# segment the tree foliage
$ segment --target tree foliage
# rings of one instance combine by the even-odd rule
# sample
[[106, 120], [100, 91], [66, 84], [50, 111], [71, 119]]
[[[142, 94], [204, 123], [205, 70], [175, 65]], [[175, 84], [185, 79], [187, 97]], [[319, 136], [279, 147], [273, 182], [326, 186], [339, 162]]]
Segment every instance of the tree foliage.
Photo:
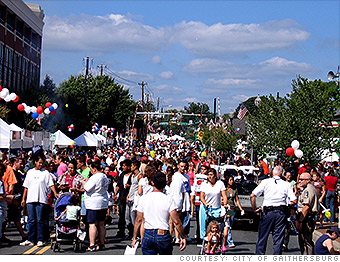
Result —
[[262, 101], [255, 114], [249, 117], [247, 128], [249, 145], [259, 152], [275, 153], [279, 151], [283, 151], [285, 156], [285, 149], [289, 147], [292, 141], [296, 139], [300, 142], [300, 148], [304, 153], [304, 158], [310, 161], [317, 160], [325, 149], [330, 149], [334, 146], [332, 142], [334, 138], [339, 136], [339, 128], [329, 128], [333, 118], [333, 116], [340, 104], [339, 98], [336, 91], [336, 87], [334, 83], [325, 83], [320, 80], [310, 81], [299, 76], [297, 79], [292, 81], [292, 92], [284, 97], [276, 96], [271, 95], [267, 97], [261, 97]]
[[210, 131], [208, 127], [207, 126], [204, 130], [203, 129], [204, 133], [202, 140], [203, 144], [207, 146], [211, 146], [213, 148], [217, 151], [222, 152], [229, 152], [233, 151], [237, 144], [237, 142], [240, 137], [240, 136], [233, 132], [232, 128], [229, 124], [225, 126], [219, 126], [212, 129]]
[[136, 105], [132, 99], [129, 90], [125, 90], [122, 85], [115, 83], [113, 78], [106, 76], [99, 76], [93, 77], [90, 75], [87, 80], [82, 74], [77, 76], [70, 76], [68, 80], [62, 82], [56, 91], [63, 103], [69, 107], [63, 107], [64, 112], [69, 116], [77, 131], [76, 133], [81, 133], [87, 130], [89, 131], [94, 123], [98, 123], [100, 125], [106, 125], [109, 127], [113, 127], [119, 132], [125, 130], [129, 117], [131, 121]]

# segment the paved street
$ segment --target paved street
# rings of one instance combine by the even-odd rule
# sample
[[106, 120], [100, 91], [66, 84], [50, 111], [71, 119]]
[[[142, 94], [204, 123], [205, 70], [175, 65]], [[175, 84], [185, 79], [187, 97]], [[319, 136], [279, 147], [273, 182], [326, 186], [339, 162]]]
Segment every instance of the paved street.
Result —
[[[61, 252], [53, 252], [50, 247], [50, 245], [40, 248], [36, 247], [23, 247], [19, 246], [20, 238], [15, 228], [11, 224], [6, 233], [7, 237], [13, 241], [9, 245], [5, 244], [0, 249], [0, 255], [27, 254], [56, 255], [77, 255], [81, 254], [100, 255], [123, 255], [127, 244], [131, 244], [131, 241], [114, 238], [114, 236], [117, 232], [117, 216], [115, 216], [113, 220], [113, 224], [107, 227], [107, 236], [108, 244], [106, 244], [106, 250], [92, 253], [83, 251], [82, 253], [74, 253], [72, 245], [61, 245]], [[248, 226], [242, 225], [237, 225], [233, 231], [233, 238], [237, 247], [228, 249], [226, 255], [251, 255], [255, 253], [255, 248], [257, 237], [257, 231]], [[182, 253], [176, 245], [174, 249], [173, 255], [199, 255], [199, 249], [194, 242], [189, 242], [187, 247]], [[291, 255], [298, 255], [299, 253], [297, 238], [296, 236], [291, 236], [289, 246], [289, 252], [285, 252], [284, 254]], [[270, 236], [268, 241], [267, 254], [271, 254], [272, 250], [272, 240]], [[195, 234], [195, 219], [191, 223], [190, 238]], [[137, 254], [141, 254], [141, 249], [137, 248]]]

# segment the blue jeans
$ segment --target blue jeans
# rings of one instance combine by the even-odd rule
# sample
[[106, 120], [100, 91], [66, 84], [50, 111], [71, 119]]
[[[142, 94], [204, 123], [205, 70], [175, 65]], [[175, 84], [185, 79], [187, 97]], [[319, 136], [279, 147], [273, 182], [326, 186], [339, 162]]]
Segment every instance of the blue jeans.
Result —
[[5, 208], [0, 207], [0, 239], [2, 236], [2, 225], [7, 216], [7, 209]]
[[29, 232], [28, 233], [28, 240], [32, 242], [41, 241], [43, 242], [47, 240], [48, 236], [48, 229], [46, 225], [47, 225], [48, 218], [46, 210], [47, 205], [42, 203], [35, 202], [33, 203], [29, 203], [27, 204]]
[[184, 232], [187, 236], [189, 234], [190, 228], [190, 218], [191, 214], [190, 211], [183, 211], [185, 212], [181, 212], [180, 218], [183, 226]]
[[[329, 209], [330, 209], [331, 215], [330, 220], [331, 222], [335, 222], [334, 204], [336, 193], [335, 195], [335, 191], [327, 191], [326, 196], [326, 208]], [[324, 219], [326, 223], [329, 220], [326, 217]]]
[[227, 244], [230, 245], [234, 244], [234, 242], [232, 238], [231, 231], [232, 226], [234, 222], [235, 215], [232, 215], [234, 216], [229, 216], [231, 217], [227, 218], [227, 222], [229, 226], [229, 228], [227, 236]]
[[159, 234], [159, 229], [145, 229], [144, 235], [143, 237], [141, 246], [143, 255], [154, 255], [158, 254], [163, 255], [171, 255], [172, 253], [173, 247], [171, 242], [171, 238], [170, 234], [168, 230], [161, 230], [165, 233]]

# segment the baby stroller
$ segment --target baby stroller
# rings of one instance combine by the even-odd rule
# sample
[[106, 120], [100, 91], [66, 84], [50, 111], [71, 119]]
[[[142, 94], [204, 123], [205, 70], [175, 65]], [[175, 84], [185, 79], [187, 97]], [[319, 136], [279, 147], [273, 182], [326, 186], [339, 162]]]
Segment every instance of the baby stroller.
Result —
[[82, 249], [82, 242], [79, 238], [79, 233], [82, 233], [78, 230], [78, 226], [81, 221], [68, 221], [62, 217], [58, 220], [56, 220], [66, 208], [66, 206], [70, 204], [70, 200], [73, 194], [68, 192], [59, 195], [58, 199], [56, 200], [54, 209], [55, 229], [55, 238], [51, 240], [51, 248], [55, 253], [57, 249], [60, 252], [61, 243], [69, 244], [73, 245], [74, 252], [81, 251]]
[[[206, 226], [205, 230], [207, 230], [207, 228], [210, 222], [215, 221], [217, 221], [219, 225], [219, 229], [221, 233], [221, 235], [218, 243], [214, 254], [221, 255], [223, 254], [222, 249], [223, 234], [225, 223], [225, 218], [224, 216], [216, 217], [212, 216], [212, 210], [211, 208], [207, 208], [206, 211]], [[207, 250], [208, 238], [208, 236], [203, 237], [202, 246], [200, 250], [200, 255], [206, 255], [205, 251]]]

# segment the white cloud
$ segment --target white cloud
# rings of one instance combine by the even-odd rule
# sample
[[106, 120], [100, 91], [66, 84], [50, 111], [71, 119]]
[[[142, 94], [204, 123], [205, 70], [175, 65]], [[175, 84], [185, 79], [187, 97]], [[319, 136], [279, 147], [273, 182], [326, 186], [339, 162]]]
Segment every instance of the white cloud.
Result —
[[268, 77], [281, 76], [290, 76], [298, 74], [309, 74], [317, 71], [310, 64], [302, 62], [290, 61], [284, 58], [277, 57], [273, 57], [265, 61], [260, 62], [256, 64], [239, 64], [221, 60], [217, 59], [207, 58], [201, 58], [192, 60], [188, 65], [183, 68], [183, 71], [194, 74], [212, 74], [216, 76], [222, 77], [235, 78], [243, 78], [258, 77], [259, 75]]
[[162, 78], [165, 79], [169, 79], [173, 78], [174, 74], [170, 71], [165, 71], [167, 72], [162, 72], [158, 75]]
[[247, 88], [255, 86], [253, 85], [258, 83], [261, 81], [254, 79], [237, 79], [227, 78], [225, 79], [208, 79], [205, 83], [206, 86], [210, 86], [214, 88], [215, 89], [236, 88]]
[[132, 20], [122, 15], [116, 14], [111, 14], [107, 16], [93, 16], [89, 15], [71, 16], [65, 19], [56, 16], [50, 17], [47, 16], [45, 20], [46, 23], [44, 31], [44, 47], [47, 49], [58, 50], [79, 51], [83, 50], [100, 51], [106, 51], [111, 52], [123, 50], [131, 50], [145, 52], [150, 52], [161, 49], [167, 45], [165, 28], [155, 28]]
[[[148, 74], [133, 72], [134, 71], [122, 70], [124, 71], [116, 72], [115, 72], [119, 77], [112, 75], [113, 77], [117, 78], [117, 82], [119, 80], [124, 81], [124, 79], [131, 81], [137, 82], [142, 80], [140, 79], [143, 79], [143, 81], [152, 81], [154, 80], [153, 76], [152, 76]], [[122, 78], [119, 78], [120, 77]]]
[[197, 103], [200, 101], [196, 98], [192, 97], [189, 97], [182, 100], [184, 102], [193, 103], [191, 102]]
[[160, 64], [161, 62], [161, 57], [159, 56], [153, 56], [151, 60], [152, 63], [155, 64]]
[[160, 85], [156, 86], [152, 86], [152, 90], [153, 90], [158, 93], [164, 94], [168, 94], [175, 95], [180, 94], [184, 92], [183, 89], [167, 85]]
[[[163, 27], [153, 27], [136, 20], [133, 16], [126, 16], [119, 14], [112, 14], [105, 16], [82, 15], [63, 18], [55, 16], [52, 17], [46, 16], [45, 20], [44, 37], [44, 48], [51, 50], [56, 50], [79, 51], [84, 50], [108, 52], [123, 51], [153, 52], [165, 49], [171, 45], [180, 43], [183, 47], [195, 54], [202, 56], [212, 55], [215, 56], [224, 56], [260, 50], [262, 51], [282, 49], [293, 46], [299, 42], [306, 41], [309, 37], [309, 33], [303, 29], [295, 22], [291, 20], [273, 21], [260, 24], [226, 24], [218, 23], [211, 25], [207, 25], [201, 22], [196, 21], [182, 22], [171, 26]], [[160, 63], [160, 57], [155, 57], [153, 63]]]
[[195, 54], [204, 55], [231, 55], [235, 53], [264, 50], [272, 50], [290, 47], [299, 42], [306, 41], [309, 37], [309, 33], [299, 28], [298, 24], [291, 20], [283, 20], [281, 21], [272, 21], [260, 24], [223, 24], [219, 23], [209, 26], [201, 22], [189, 21], [191, 22], [183, 22], [174, 26], [173, 31], [172, 41], [181, 43], [186, 48]]

